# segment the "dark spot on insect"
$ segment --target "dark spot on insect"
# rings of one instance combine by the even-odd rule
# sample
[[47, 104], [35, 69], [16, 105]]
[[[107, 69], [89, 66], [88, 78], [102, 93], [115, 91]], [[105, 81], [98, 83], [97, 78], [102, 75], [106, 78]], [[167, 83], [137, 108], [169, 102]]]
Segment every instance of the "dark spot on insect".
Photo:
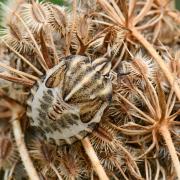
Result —
[[43, 119], [38, 118], [39, 126], [43, 127]]
[[40, 105], [41, 109], [47, 112], [47, 111], [49, 108], [49, 104], [43, 103], [45, 102], [39, 101], [42, 103]]
[[48, 89], [47, 92], [48, 95], [53, 96], [52, 90]]
[[93, 114], [90, 112], [86, 112], [88, 113], [84, 113], [80, 115], [80, 118], [83, 123], [87, 123], [91, 121], [94, 116], [94, 112]]
[[67, 119], [65, 118], [61, 118], [58, 122], [61, 127], [64, 128], [68, 128], [69, 127], [67, 123]]
[[78, 122], [75, 120], [71, 118], [69, 119], [67, 119], [68, 124], [73, 125], [78, 125]]
[[38, 109], [40, 119], [41, 118], [42, 119], [46, 119], [46, 113], [44, 112], [40, 109]]
[[43, 93], [45, 94], [42, 96], [43, 101], [45, 101], [47, 103], [51, 104], [53, 100], [53, 97], [47, 94], [47, 93]]
[[39, 127], [35, 126], [32, 126], [28, 127], [28, 128], [25, 134], [25, 139], [27, 143], [29, 140], [34, 140], [32, 139], [37, 140], [38, 139], [39, 140], [43, 140], [41, 141], [46, 140], [45, 134], [44, 130], [43, 130]]
[[83, 130], [84, 131], [79, 132], [79, 135], [83, 137], [83, 138], [87, 136], [89, 133], [87, 131]]
[[92, 130], [98, 127], [99, 124], [95, 122], [93, 122], [89, 124], [88, 127], [89, 128]]
[[50, 133], [51, 132], [52, 133], [49, 127], [45, 127], [45, 129], [46, 133]]
[[56, 123], [51, 123], [50, 126], [52, 127], [53, 131], [57, 131], [61, 132], [61, 130]]
[[34, 123], [34, 122], [33, 118], [29, 117], [29, 121], [33, 123]]

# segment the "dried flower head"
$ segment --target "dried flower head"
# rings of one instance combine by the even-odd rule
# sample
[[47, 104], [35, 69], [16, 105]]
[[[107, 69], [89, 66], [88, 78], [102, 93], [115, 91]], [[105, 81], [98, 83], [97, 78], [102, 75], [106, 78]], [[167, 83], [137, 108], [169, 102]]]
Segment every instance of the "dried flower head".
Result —
[[[179, 55], [179, 25], [178, 12], [173, 10], [168, 0], [138, 0], [134, 1], [108, 0], [91, 0], [83, 1], [79, 0], [69, 1], [68, 7], [61, 7], [48, 2], [17, 0], [7, 4], [0, 3], [2, 14], [1, 32], [0, 61], [0, 102], [0, 160], [2, 169], [0, 175], [0, 179], [7, 179], [12, 177], [16, 179], [31, 179], [35, 180], [44, 179], [101, 179], [105, 180], [112, 179], [171, 179], [180, 178], [179, 145], [180, 90]], [[17, 149], [21, 159], [13, 157]], [[4, 126], [1, 122], [6, 122]]]

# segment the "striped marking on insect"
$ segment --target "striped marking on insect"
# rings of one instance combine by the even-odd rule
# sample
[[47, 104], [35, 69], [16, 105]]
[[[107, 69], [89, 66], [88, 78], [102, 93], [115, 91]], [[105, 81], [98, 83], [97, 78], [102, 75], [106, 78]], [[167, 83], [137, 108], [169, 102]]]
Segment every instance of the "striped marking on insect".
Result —
[[108, 77], [111, 67], [110, 61], [105, 58], [101, 58], [91, 61], [88, 57], [77, 55], [73, 55], [61, 59], [59, 64], [47, 71], [46, 75], [33, 87], [28, 102], [28, 111], [27, 116], [29, 117], [31, 126], [35, 126], [42, 130], [49, 142], [54, 142], [58, 145], [61, 145], [65, 143], [71, 144], [80, 139], [84, 138], [88, 133], [92, 131], [96, 124], [100, 122], [102, 116], [105, 109], [110, 104], [112, 93], [112, 86], [111, 81]]

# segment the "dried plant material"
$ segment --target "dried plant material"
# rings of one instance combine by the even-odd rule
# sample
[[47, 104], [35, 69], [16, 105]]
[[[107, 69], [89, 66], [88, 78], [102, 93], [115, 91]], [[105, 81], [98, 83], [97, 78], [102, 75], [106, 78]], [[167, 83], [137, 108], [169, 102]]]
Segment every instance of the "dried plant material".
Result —
[[95, 152], [94, 151], [92, 146], [91, 145], [90, 141], [86, 138], [83, 141], [82, 139], [82, 143], [84, 147], [86, 152], [92, 163], [92, 165], [94, 169], [98, 175], [100, 179], [101, 180], [108, 180], [108, 178], [105, 172], [98, 159], [98, 157], [97, 157]]
[[[180, 45], [179, 12], [173, 9], [171, 2], [167, 0], [130, 0], [126, 1], [116, 0], [77, 0], [69, 1], [67, 6], [61, 7], [50, 2], [28, 1], [20, 0], [4, 4], [0, 2], [0, 7], [2, 11], [2, 19], [0, 33], [0, 161], [0, 179], [51, 179], [69, 180], [80, 179], [123, 179], [127, 180], [136, 179], [140, 180], [169, 179], [180, 179], [179, 171], [180, 167], [179, 155], [180, 119], [180, 56], [179, 49]], [[9, 125], [4, 126], [1, 122], [5, 122]]]

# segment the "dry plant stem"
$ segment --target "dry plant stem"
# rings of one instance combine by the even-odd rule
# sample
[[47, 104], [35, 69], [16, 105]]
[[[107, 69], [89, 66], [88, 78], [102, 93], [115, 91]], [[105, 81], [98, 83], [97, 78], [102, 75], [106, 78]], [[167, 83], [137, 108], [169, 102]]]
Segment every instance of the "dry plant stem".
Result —
[[5, 45], [18, 56], [27, 64], [39, 75], [43, 75], [41, 71], [40, 71], [32, 64], [25, 58], [19, 53], [10, 46], [7, 44], [9, 43], [7, 43], [3, 40], [2, 40]]
[[170, 84], [173, 88], [179, 100], [180, 100], [180, 89], [172, 74], [167, 67], [163, 60], [156, 51], [153, 47], [136, 29], [137, 28], [132, 28], [131, 30], [134, 37], [137, 38], [137, 39], [147, 50], [158, 64], [164, 73]]
[[63, 180], [56, 167], [51, 163], [50, 164], [50, 165], [53, 170], [56, 174], [59, 180]]
[[110, 16], [111, 17], [113, 18], [113, 22], [117, 23], [118, 24], [122, 25], [124, 20], [124, 16], [122, 20], [121, 17], [117, 15], [117, 14], [113, 7], [105, 0], [99, 0], [97, 1], [102, 7]]
[[173, 21], [176, 21], [179, 25], [180, 23], [180, 12], [167, 11], [169, 12], [167, 14], [175, 20]]
[[118, 169], [124, 178], [126, 180], [128, 180], [128, 178], [125, 174], [121, 167], [117, 161], [118, 160], [115, 160], [115, 164]]
[[161, 129], [160, 127], [160, 132], [162, 135], [165, 141], [167, 146], [172, 159], [172, 161], [173, 163], [177, 174], [178, 180], [180, 180], [180, 162], [177, 155], [174, 145], [172, 141], [172, 139], [169, 131], [167, 126], [166, 125], [162, 125]]
[[35, 180], [39, 180], [38, 174], [37, 173], [30, 158], [28, 151], [25, 145], [24, 138], [22, 137], [24, 137], [21, 129], [19, 121], [16, 119], [15, 118], [12, 122], [13, 129], [14, 135], [16, 142], [18, 150], [20, 154], [20, 156], [24, 165], [28, 175], [30, 179]]
[[27, 86], [32, 86], [34, 83], [34, 81], [28, 80], [30, 79], [26, 80], [21, 78], [10, 76], [4, 73], [5, 74], [1, 73], [0, 74], [0, 78], [2, 78], [2, 79], [17, 83]]
[[29, 154], [24, 141], [24, 136], [22, 132], [20, 122], [18, 119], [20, 119], [23, 115], [25, 111], [24, 108], [12, 99], [5, 95], [3, 91], [1, 89], [0, 91], [0, 96], [4, 102], [5, 107], [8, 107], [11, 111], [12, 116], [11, 117], [11, 121], [13, 132], [17, 147], [18, 150], [21, 158], [26, 170], [28, 175], [30, 179], [35, 180], [39, 180], [39, 178], [35, 168], [34, 167], [29, 155]]
[[134, 25], [138, 23], [139, 21], [143, 19], [143, 18], [147, 13], [150, 9], [153, 2], [153, 0], [147, 0], [147, 1], [140, 13], [139, 13], [137, 17], [135, 17], [134, 21]]
[[100, 162], [90, 142], [88, 138], [86, 138], [81, 141], [84, 148], [86, 152], [86, 153], [91, 161], [92, 165], [100, 180], [109, 180], [109, 179], [104, 170], [104, 169], [100, 163]]
[[136, 4], [136, 0], [130, 0], [129, 5], [128, 12], [128, 16], [131, 18], [132, 15]]
[[2, 67], [8, 70], [17, 74], [17, 75], [21, 75], [34, 80], [38, 80], [38, 77], [34, 76], [24, 72], [20, 71], [9, 66], [5, 64], [0, 62], [0, 67]]

